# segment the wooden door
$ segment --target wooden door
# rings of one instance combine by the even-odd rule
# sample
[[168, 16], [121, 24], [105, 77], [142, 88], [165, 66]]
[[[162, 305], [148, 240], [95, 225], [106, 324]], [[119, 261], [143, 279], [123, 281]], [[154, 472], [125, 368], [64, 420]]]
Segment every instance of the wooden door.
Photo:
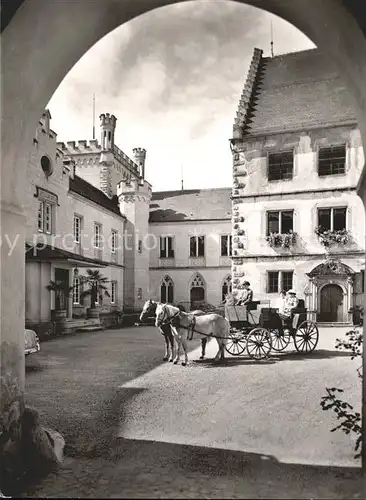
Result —
[[[65, 286], [66, 291], [69, 287], [69, 269], [55, 268], [55, 281], [61, 281]], [[61, 309], [68, 311], [69, 309], [69, 297], [65, 297], [64, 294], [63, 295], [60, 299], [61, 305]]]
[[325, 286], [321, 289], [320, 296], [320, 304], [319, 321], [326, 322], [344, 322], [343, 304], [343, 292], [342, 288], [338, 285], [334, 284], [330, 284]]

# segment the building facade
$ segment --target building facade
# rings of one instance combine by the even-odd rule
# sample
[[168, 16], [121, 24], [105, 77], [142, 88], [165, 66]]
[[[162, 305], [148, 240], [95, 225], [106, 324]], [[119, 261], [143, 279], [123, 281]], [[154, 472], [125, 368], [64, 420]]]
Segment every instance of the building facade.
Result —
[[364, 158], [360, 135], [345, 88], [331, 61], [316, 49], [264, 59], [261, 50], [255, 49], [235, 121], [231, 143], [233, 158], [233, 294], [242, 288], [244, 279], [250, 281], [257, 299], [277, 300], [279, 291], [295, 288], [299, 297], [304, 298], [307, 308], [313, 311], [318, 322], [329, 323], [350, 323], [354, 306], [362, 305], [365, 242], [363, 205], [356, 193], [356, 187], [364, 162]]
[[216, 306], [222, 303], [225, 294], [231, 290], [231, 211], [230, 188], [175, 191], [153, 193], [150, 207], [149, 230], [155, 243], [151, 249], [149, 263], [150, 295], [159, 300], [180, 303], [188, 309], [200, 307], [203, 303]]
[[[33, 149], [28, 162], [28, 188], [25, 202], [27, 223], [26, 242], [26, 325], [43, 333], [52, 328], [52, 313], [55, 308], [55, 293], [46, 289], [51, 281], [63, 282], [66, 286], [75, 287], [69, 297], [64, 297], [62, 307], [66, 311], [68, 320], [84, 317], [90, 304], [90, 297], [83, 298], [82, 278], [86, 273], [86, 269], [97, 270], [106, 278], [109, 297], [105, 296], [98, 305], [101, 312], [111, 312], [124, 309], [125, 261], [123, 241], [127, 220], [121, 211], [117, 194], [99, 189], [77, 174], [78, 169], [83, 173], [72, 155], [67, 155], [63, 143], [57, 143], [57, 135], [50, 127], [51, 114], [47, 110], [39, 122], [33, 142]], [[138, 172], [138, 167], [129, 159], [125, 162], [133, 167], [121, 172], [121, 176], [132, 182], [134, 178], [134, 172]], [[93, 158], [93, 166], [86, 166], [87, 178], [92, 168], [102, 174], [98, 178], [103, 181], [105, 164], [94, 167], [95, 162]], [[101, 117], [101, 128], [103, 133], [104, 117]]]
[[190, 310], [205, 305], [219, 306], [228, 292], [238, 293], [246, 279], [251, 283], [255, 299], [275, 304], [280, 291], [294, 288], [320, 323], [351, 323], [353, 309], [362, 305], [365, 243], [364, 212], [356, 187], [364, 162], [360, 133], [348, 102], [348, 95], [331, 62], [316, 49], [269, 58], [262, 58], [262, 51], [255, 49], [233, 128], [231, 147], [233, 155], [233, 185], [229, 188], [155, 192], [145, 178], [146, 149], [134, 148], [132, 161], [115, 143], [116, 117], [107, 113], [100, 116], [100, 140], [59, 143], [50, 127], [50, 114], [46, 110], [38, 126], [28, 169], [29, 187], [27, 194], [26, 319], [29, 326], [47, 323], [54, 308], [54, 296], [45, 288], [51, 280], [63, 280], [75, 289], [65, 305], [69, 319], [85, 315], [89, 302], [82, 299], [81, 278], [87, 269], [99, 269], [106, 278], [111, 296], [98, 305], [101, 311], [139, 311], [148, 298], [181, 304]]

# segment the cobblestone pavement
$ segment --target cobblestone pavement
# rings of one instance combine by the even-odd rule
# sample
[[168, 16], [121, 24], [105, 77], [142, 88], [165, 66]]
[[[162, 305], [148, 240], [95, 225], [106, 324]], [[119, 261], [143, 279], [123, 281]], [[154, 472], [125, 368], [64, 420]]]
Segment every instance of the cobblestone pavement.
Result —
[[[58, 430], [66, 437], [65, 460], [58, 473], [48, 477], [40, 485], [28, 489], [26, 496], [32, 498], [46, 497], [51, 498], [233, 498], [366, 498], [359, 468], [315, 466], [279, 461], [280, 453], [268, 451], [274, 447], [272, 434], [261, 436], [257, 452], [248, 453], [243, 445], [250, 437], [241, 436], [256, 426], [251, 421], [254, 416], [238, 423], [232, 412], [238, 412], [244, 401], [251, 401], [258, 409], [257, 420], [266, 416], [260, 405], [269, 403], [258, 391], [258, 386], [269, 385], [272, 377], [276, 387], [281, 387], [280, 380], [286, 371], [275, 372], [268, 363], [259, 368], [255, 365], [231, 364], [224, 374], [230, 401], [239, 376], [251, 375], [255, 393], [249, 392], [247, 381], [240, 392], [245, 396], [227, 410], [226, 423], [220, 422], [220, 428], [211, 428], [213, 405], [200, 417], [210, 429], [204, 434], [202, 424], [194, 424], [194, 408], [208, 401], [215, 405], [215, 396], [208, 391], [209, 380], [214, 380], [219, 368], [209, 369], [208, 363], [188, 368], [161, 365], [163, 350], [162, 340], [151, 327], [71, 336], [44, 343], [41, 356], [33, 358], [27, 374], [27, 400], [38, 409], [45, 424]], [[340, 380], [354, 366], [342, 357], [336, 358], [328, 345], [334, 341], [335, 333], [324, 332], [319, 346], [321, 355], [306, 364], [300, 357], [295, 364], [290, 357], [281, 370], [291, 369], [302, 381], [306, 373], [312, 388], [315, 372], [323, 385], [328, 374], [324, 366], [333, 366]], [[306, 439], [306, 425], [290, 425], [296, 414], [288, 410], [275, 416], [277, 427], [283, 421], [282, 437], [288, 448], [296, 448], [296, 440]], [[338, 456], [350, 443], [339, 438], [332, 445]], [[176, 407], [176, 399], [181, 400], [183, 393], [176, 390], [184, 387], [188, 396], [181, 407]], [[178, 426], [178, 439], [173, 440], [174, 420]], [[224, 444], [226, 434], [231, 435], [229, 444]], [[216, 407], [216, 419], [224, 410]], [[195, 377], [200, 379], [202, 386], [195, 386]], [[200, 344], [194, 340], [190, 345], [195, 349]], [[197, 351], [190, 354], [190, 359], [197, 359]], [[237, 451], [230, 448], [235, 440]], [[208, 354], [215, 350], [211, 343]], [[266, 420], [264, 429], [272, 423]], [[310, 404], [305, 400], [304, 411]], [[294, 405], [299, 403], [293, 394]], [[331, 428], [325, 423], [326, 433]], [[248, 415], [243, 406], [242, 415]], [[329, 434], [329, 441], [335, 437]]]

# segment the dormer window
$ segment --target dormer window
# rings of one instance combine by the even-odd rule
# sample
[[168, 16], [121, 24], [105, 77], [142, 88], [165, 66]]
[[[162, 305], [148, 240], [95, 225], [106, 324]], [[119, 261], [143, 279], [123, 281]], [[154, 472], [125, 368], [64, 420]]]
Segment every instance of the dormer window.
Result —
[[268, 158], [268, 180], [271, 181], [288, 180], [293, 178], [293, 151], [286, 151], [288, 152], [273, 153], [269, 153]]

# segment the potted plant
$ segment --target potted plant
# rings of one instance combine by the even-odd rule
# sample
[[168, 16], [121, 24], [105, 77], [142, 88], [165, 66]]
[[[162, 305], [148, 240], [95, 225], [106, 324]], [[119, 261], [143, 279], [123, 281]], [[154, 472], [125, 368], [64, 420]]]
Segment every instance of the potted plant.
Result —
[[73, 290], [74, 286], [67, 286], [63, 281], [55, 280], [50, 280], [49, 284], [46, 286], [47, 290], [51, 291], [55, 293], [55, 304], [54, 315], [55, 321], [66, 319], [67, 313], [65, 305], [65, 301], [71, 294]]
[[82, 297], [90, 296], [90, 308], [87, 309], [87, 316], [90, 318], [99, 318], [99, 312], [96, 305], [97, 299], [102, 300], [104, 296], [110, 297], [106, 284], [109, 280], [101, 274], [99, 270], [95, 270], [87, 269], [87, 275], [81, 277], [81, 282], [83, 287], [87, 287], [81, 294]]
[[362, 326], [363, 324], [363, 313], [364, 309], [362, 306], [358, 305], [357, 305], [353, 307], [348, 312], [352, 314], [352, 319], [353, 325], [358, 326]]

